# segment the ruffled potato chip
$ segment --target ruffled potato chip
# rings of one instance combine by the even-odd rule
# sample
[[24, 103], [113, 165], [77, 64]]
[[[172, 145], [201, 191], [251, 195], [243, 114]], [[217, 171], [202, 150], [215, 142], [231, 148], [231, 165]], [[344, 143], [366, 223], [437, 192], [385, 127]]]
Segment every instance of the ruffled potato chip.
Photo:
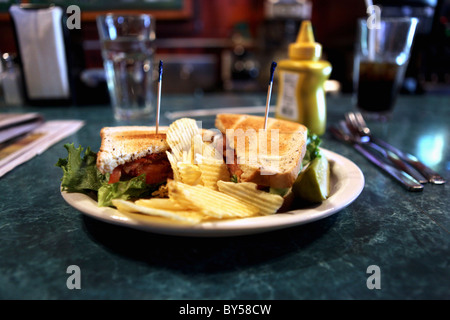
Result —
[[177, 181], [180, 181], [184, 183], [189, 185], [193, 185], [200, 184], [202, 181], [202, 172], [198, 166], [191, 163], [182, 162], [178, 162], [177, 165], [180, 178], [181, 179]]
[[167, 198], [152, 198], [150, 199], [140, 199], [135, 201], [134, 203], [139, 206], [151, 207], [151, 208], [164, 210], [177, 211], [181, 211], [186, 209], [182, 207], [177, 203], [171, 199]]
[[161, 209], [152, 207], [145, 205], [138, 205], [131, 201], [119, 199], [115, 199], [111, 201], [115, 207], [120, 211], [127, 213], [135, 213], [166, 218], [180, 222], [192, 224], [196, 224], [200, 222], [204, 219], [204, 215], [198, 212], [191, 210], [175, 210]]
[[171, 149], [174, 156], [177, 160], [182, 160], [183, 151], [187, 152], [191, 149], [192, 143], [192, 136], [200, 135], [200, 131], [194, 119], [183, 118], [173, 122], [169, 127], [166, 134], [166, 140]]
[[249, 217], [257, 214], [259, 210], [254, 206], [244, 203], [233, 197], [221, 192], [199, 185], [195, 186], [191, 186], [172, 180], [168, 182], [169, 197], [178, 203], [183, 207], [188, 208], [191, 210], [200, 212], [210, 217], [220, 219]]
[[234, 197], [245, 203], [255, 206], [259, 209], [259, 214], [264, 215], [270, 215], [276, 213], [278, 209], [283, 205], [284, 199], [279, 195], [270, 193], [257, 189], [257, 185], [254, 183], [246, 182], [238, 183], [222, 181], [218, 181], [217, 183], [219, 191]]
[[199, 169], [201, 172], [201, 180], [204, 186], [217, 190], [218, 190], [217, 186], [217, 182], [221, 180], [230, 181], [230, 174], [228, 168], [223, 160], [218, 160], [209, 158], [205, 158], [198, 155], [196, 158], [198, 165]]
[[173, 153], [166, 151], [166, 154], [169, 162], [171, 166], [173, 172], [173, 176], [175, 181], [181, 181], [181, 177], [180, 174], [178, 170], [178, 162]]

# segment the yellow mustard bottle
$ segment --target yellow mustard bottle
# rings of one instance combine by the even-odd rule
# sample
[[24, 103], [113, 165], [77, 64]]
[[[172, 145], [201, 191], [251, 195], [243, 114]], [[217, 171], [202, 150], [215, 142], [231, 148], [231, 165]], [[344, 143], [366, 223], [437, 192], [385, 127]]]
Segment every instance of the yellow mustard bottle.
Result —
[[278, 64], [278, 75], [279, 79], [277, 103], [275, 113], [276, 118], [288, 120], [300, 123], [306, 126], [311, 132], [320, 136], [325, 133], [326, 127], [326, 95], [324, 86], [330, 75], [332, 70], [332, 66], [328, 61], [320, 60], [322, 53], [322, 47], [320, 43], [315, 42], [312, 26], [310, 21], [307, 20], [302, 22], [297, 38], [296, 42], [290, 44], [288, 53], [289, 59], [281, 60]]

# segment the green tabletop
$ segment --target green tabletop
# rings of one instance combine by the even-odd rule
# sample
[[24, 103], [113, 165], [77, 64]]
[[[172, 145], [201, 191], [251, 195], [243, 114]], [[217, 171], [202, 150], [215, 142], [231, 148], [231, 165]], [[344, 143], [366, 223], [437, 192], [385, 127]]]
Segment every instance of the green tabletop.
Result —
[[[260, 234], [218, 238], [201, 238], [161, 235], [103, 222], [87, 216], [68, 205], [60, 194], [61, 169], [54, 166], [58, 159], [67, 155], [63, 145], [68, 142], [98, 150], [100, 143], [99, 131], [102, 127], [118, 125], [113, 119], [109, 106], [82, 106], [78, 107], [26, 107], [15, 111], [42, 113], [46, 119], [81, 119], [86, 123], [79, 131], [0, 178], [0, 299], [245, 299], [450, 299], [450, 221], [448, 185], [426, 185], [422, 193], [408, 192], [349, 146], [333, 139], [328, 132], [323, 136], [322, 147], [337, 153], [353, 161], [364, 172], [365, 186], [360, 196], [348, 207], [326, 218], [303, 225]], [[450, 96], [401, 96], [389, 124], [374, 125], [375, 134], [402, 149], [416, 155], [446, 178], [450, 179]], [[170, 124], [166, 112], [235, 107], [265, 106], [265, 94], [214, 94], [208, 95], [164, 96], [161, 126]], [[328, 125], [337, 123], [352, 106], [350, 96], [329, 96], [328, 101]], [[67, 282], [71, 274], [67, 268], [78, 265], [81, 277], [81, 289], [68, 289]], [[369, 266], [377, 266], [380, 288], [368, 288], [368, 280], [374, 273]], [[198, 116], [204, 127], [214, 127], [214, 116]], [[142, 121], [136, 124], [154, 124]]]

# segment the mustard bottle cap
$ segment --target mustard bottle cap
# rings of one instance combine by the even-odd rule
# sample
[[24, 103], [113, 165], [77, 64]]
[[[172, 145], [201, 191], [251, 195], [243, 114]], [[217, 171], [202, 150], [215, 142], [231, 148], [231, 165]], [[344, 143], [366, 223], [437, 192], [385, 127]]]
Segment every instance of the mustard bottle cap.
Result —
[[308, 19], [302, 22], [300, 30], [298, 34], [296, 42], [289, 45], [289, 56], [291, 59], [304, 60], [311, 60], [316, 61], [320, 59], [322, 51], [322, 45], [316, 42], [314, 36], [311, 23]]

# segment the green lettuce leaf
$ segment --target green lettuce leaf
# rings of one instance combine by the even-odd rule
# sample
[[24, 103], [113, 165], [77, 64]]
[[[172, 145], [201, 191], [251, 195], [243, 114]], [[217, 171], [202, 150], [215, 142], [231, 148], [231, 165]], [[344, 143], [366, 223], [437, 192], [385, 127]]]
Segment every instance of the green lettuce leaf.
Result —
[[111, 184], [106, 183], [102, 185], [98, 191], [98, 206], [112, 206], [112, 199], [119, 199], [128, 200], [134, 198], [143, 198], [150, 197], [152, 192], [157, 190], [161, 184], [156, 184], [152, 185], [146, 184], [145, 179], [145, 174], [138, 176], [126, 181], [121, 181]]
[[64, 145], [68, 152], [67, 158], [60, 158], [55, 165], [63, 170], [63, 176], [61, 180], [62, 190], [75, 193], [82, 193], [90, 195], [93, 193], [97, 195], [98, 206], [112, 206], [112, 199], [122, 199], [127, 200], [132, 198], [145, 197], [150, 197], [152, 192], [157, 190], [161, 184], [146, 184], [145, 179], [145, 175], [138, 176], [126, 181], [121, 181], [111, 184], [108, 183], [109, 179], [109, 174], [103, 175], [97, 168], [96, 164], [97, 154], [91, 151], [89, 147], [84, 152], [82, 147], [75, 148], [73, 143]]
[[321, 153], [319, 148], [322, 141], [321, 140], [317, 135], [312, 133], [308, 131], [307, 144], [306, 152], [304, 157], [302, 161], [302, 167], [303, 167], [310, 162], [316, 158], [321, 156]]
[[96, 166], [96, 161], [97, 157], [96, 153], [92, 152], [88, 146], [83, 156], [82, 154], [84, 149], [80, 146], [76, 149], [73, 143], [71, 144], [65, 144], [64, 146], [68, 152], [67, 158], [60, 158], [56, 164], [59, 167], [63, 170], [63, 176], [61, 180], [61, 186], [64, 191], [71, 192], [88, 193], [92, 191], [97, 191], [104, 183], [108, 181], [106, 176], [99, 171]]

